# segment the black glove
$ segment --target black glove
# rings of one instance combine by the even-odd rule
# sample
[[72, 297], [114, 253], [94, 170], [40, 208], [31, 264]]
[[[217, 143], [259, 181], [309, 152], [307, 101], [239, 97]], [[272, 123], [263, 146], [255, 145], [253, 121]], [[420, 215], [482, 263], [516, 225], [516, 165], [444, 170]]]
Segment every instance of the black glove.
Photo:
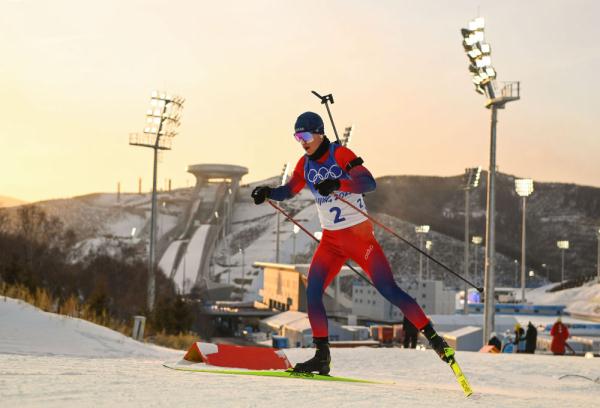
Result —
[[266, 199], [270, 197], [270, 194], [272, 189], [270, 187], [266, 186], [258, 186], [252, 191], [251, 196], [253, 198], [256, 205], [262, 204]]
[[327, 196], [333, 192], [334, 191], [339, 189], [340, 187], [340, 181], [337, 179], [327, 179], [315, 185], [315, 187], [319, 193], [319, 194], [323, 196]]

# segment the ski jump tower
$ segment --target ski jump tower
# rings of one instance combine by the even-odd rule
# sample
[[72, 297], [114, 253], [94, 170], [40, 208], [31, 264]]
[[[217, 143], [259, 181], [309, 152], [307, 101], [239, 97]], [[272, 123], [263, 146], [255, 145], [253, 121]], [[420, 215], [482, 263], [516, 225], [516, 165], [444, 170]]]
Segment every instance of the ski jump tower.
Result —
[[223, 164], [196, 164], [188, 166], [188, 172], [196, 176], [196, 184], [187, 209], [179, 220], [176, 235], [176, 239], [170, 242], [161, 260], [161, 267], [174, 282], [181, 293], [189, 293], [193, 287], [198, 287], [205, 291], [214, 292], [219, 297], [216, 292], [228, 292], [227, 288], [213, 282], [210, 275], [210, 264], [219, 236], [225, 237], [231, 230], [231, 223], [234, 203], [237, 195], [241, 179], [248, 171], [247, 167]]
[[223, 197], [214, 197], [224, 199], [226, 206], [218, 216], [222, 216], [226, 233], [230, 232], [232, 211], [233, 205], [233, 200], [236, 196], [239, 186], [241, 178], [248, 173], [248, 168], [242, 166], [222, 164], [197, 164], [188, 166], [188, 172], [192, 174], [196, 177], [195, 195], [200, 194], [209, 184], [220, 183], [225, 189]]

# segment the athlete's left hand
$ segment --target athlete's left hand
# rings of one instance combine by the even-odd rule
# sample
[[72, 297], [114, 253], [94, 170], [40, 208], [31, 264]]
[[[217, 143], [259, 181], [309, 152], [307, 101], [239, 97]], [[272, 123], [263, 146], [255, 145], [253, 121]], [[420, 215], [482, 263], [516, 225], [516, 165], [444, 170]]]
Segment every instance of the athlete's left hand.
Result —
[[337, 179], [327, 179], [315, 185], [315, 187], [319, 193], [319, 194], [323, 196], [327, 196], [336, 190], [340, 189], [340, 181]]

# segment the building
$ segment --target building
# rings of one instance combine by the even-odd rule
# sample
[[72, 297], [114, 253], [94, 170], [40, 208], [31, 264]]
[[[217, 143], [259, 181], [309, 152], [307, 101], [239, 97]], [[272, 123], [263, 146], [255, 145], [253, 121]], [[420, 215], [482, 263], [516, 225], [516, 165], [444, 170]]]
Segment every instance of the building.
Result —
[[402, 320], [402, 314], [398, 308], [394, 306], [384, 298], [379, 293], [374, 287], [363, 282], [356, 282], [353, 284], [352, 301], [352, 314], [357, 316], [358, 318], [383, 322], [393, 322]]
[[[385, 299], [379, 293], [375, 288], [363, 282], [358, 281], [353, 284], [352, 301], [352, 314], [356, 315], [361, 319], [369, 319], [382, 322], [395, 322], [401, 320], [403, 316], [400, 310]], [[427, 314], [453, 314], [455, 311], [455, 301], [456, 295], [454, 291], [446, 289], [441, 281], [434, 281], [431, 280], [423, 282], [407, 291], [419, 304]]]
[[413, 287], [408, 289], [407, 291], [420, 305], [426, 314], [436, 314], [440, 315], [449, 314], [454, 314], [456, 310], [456, 291], [445, 288], [443, 281], [435, 280], [426, 280]]
[[[282, 311], [298, 311], [307, 312], [306, 290], [309, 265], [298, 265], [257, 262], [253, 265], [262, 268], [262, 289], [259, 289], [260, 302], [270, 308]], [[326, 290], [323, 299], [327, 311], [331, 314], [346, 314], [350, 312], [352, 305], [351, 301], [339, 288], [339, 278], [342, 274], [351, 273], [349, 268], [343, 267], [341, 272]]]

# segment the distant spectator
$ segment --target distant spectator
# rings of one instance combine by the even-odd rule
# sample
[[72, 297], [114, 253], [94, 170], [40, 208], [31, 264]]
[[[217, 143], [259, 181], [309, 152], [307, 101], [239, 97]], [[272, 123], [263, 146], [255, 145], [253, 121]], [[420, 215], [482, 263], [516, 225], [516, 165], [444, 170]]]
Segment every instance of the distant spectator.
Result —
[[570, 335], [567, 327], [562, 322], [561, 318], [559, 317], [556, 322], [553, 326], [550, 333], [552, 337], [551, 347], [551, 351], [556, 355], [565, 355], [565, 347], [566, 341]]
[[416, 348], [418, 332], [417, 328], [408, 320], [406, 316], [404, 316], [403, 323], [404, 336], [403, 345], [404, 348]]
[[519, 323], [518, 322], [515, 326], [515, 336], [514, 343], [513, 343], [517, 353], [520, 353], [525, 352], [525, 348], [526, 342], [524, 329], [521, 327]]
[[535, 353], [537, 342], [537, 330], [531, 322], [529, 322], [527, 327], [527, 331], [525, 336], [526, 340], [525, 352], [531, 354]]
[[491, 337], [488, 342], [488, 345], [494, 346], [498, 351], [499, 353], [502, 349], [502, 344], [496, 333], [492, 333], [491, 336]]

